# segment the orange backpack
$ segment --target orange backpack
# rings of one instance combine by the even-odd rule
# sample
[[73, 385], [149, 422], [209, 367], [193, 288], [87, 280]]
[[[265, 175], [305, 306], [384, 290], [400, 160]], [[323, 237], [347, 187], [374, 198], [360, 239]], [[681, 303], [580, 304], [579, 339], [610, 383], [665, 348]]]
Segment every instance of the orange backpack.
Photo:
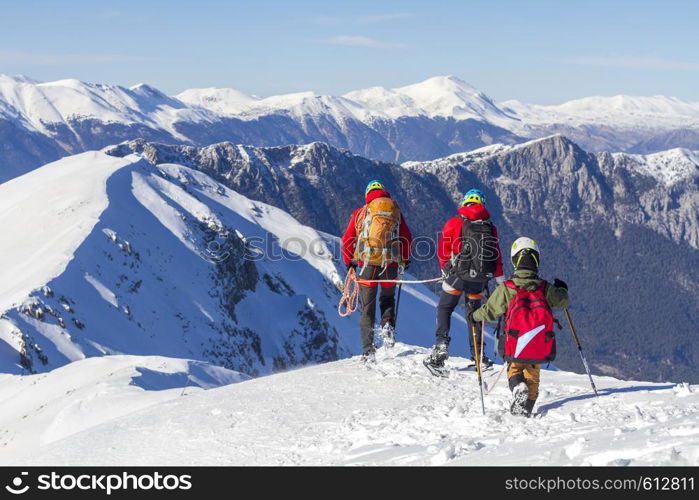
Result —
[[395, 201], [387, 197], [381, 197], [373, 200], [363, 207], [357, 218], [356, 225], [356, 231], [358, 235], [357, 242], [355, 249], [354, 259], [365, 264], [379, 265], [384, 267], [393, 262], [400, 263], [401, 259], [401, 251], [399, 238], [400, 216], [400, 209]]

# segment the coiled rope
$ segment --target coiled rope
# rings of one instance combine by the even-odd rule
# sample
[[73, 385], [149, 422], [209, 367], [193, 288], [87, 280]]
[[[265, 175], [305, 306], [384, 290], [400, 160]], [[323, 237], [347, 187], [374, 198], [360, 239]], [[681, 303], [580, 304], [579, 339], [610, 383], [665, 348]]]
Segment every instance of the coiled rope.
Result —
[[354, 268], [350, 268], [346, 275], [342, 291], [342, 296], [338, 305], [338, 313], [342, 318], [350, 315], [354, 312], [358, 310], [359, 302], [359, 289], [360, 283], [365, 284], [371, 283], [420, 284], [440, 281], [444, 278], [440, 277], [424, 280], [405, 280], [401, 279], [385, 280], [376, 280], [358, 279], [356, 272]]

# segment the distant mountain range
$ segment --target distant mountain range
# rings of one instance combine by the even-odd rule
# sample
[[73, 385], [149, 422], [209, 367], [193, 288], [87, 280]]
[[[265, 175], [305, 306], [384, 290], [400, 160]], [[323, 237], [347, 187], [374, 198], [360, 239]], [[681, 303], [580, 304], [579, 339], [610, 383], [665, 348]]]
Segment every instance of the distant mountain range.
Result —
[[129, 88], [70, 80], [41, 83], [27, 77], [0, 76], [0, 183], [60, 157], [137, 138], [165, 143], [203, 146], [223, 141], [260, 146], [274, 146], [321, 141], [373, 159], [396, 162], [434, 159], [496, 143], [513, 144], [557, 133], [563, 134], [590, 151], [649, 153], [680, 147], [699, 151], [699, 103], [691, 103], [668, 97], [589, 97], [554, 106], [527, 105], [514, 101], [498, 103], [465, 82], [453, 76], [435, 77], [414, 85], [397, 88], [374, 87], [338, 96], [323, 96], [308, 92], [260, 98], [231, 89], [191, 89], [173, 97], [143, 83]]

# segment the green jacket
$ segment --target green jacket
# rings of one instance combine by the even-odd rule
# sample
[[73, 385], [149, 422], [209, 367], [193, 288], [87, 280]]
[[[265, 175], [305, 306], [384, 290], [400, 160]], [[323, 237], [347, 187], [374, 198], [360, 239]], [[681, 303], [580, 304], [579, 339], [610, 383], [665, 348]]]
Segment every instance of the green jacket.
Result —
[[[475, 321], [494, 321], [506, 313], [510, 302], [515, 296], [517, 291], [509, 288], [503, 283], [496, 288], [486, 303], [474, 312], [473, 317]], [[567, 308], [569, 303], [567, 289], [554, 287], [552, 284], [547, 284], [545, 291], [545, 295], [551, 308]], [[534, 290], [542, 280], [538, 278], [535, 272], [528, 270], [517, 270], [512, 280], [517, 287]]]

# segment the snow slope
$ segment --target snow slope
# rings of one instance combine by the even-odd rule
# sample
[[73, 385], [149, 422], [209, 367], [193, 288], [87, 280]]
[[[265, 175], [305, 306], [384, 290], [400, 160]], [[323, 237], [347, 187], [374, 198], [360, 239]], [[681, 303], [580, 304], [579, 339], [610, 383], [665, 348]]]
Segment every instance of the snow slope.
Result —
[[70, 260], [77, 246], [89, 235], [108, 203], [105, 182], [108, 177], [122, 167], [135, 161], [133, 157], [117, 160], [95, 152], [87, 152], [70, 159], [59, 160], [46, 169], [36, 170], [0, 186], [0, 248], [1, 263], [0, 272], [0, 312], [22, 299], [32, 290], [43, 285], [63, 271]]
[[107, 356], [75, 362], [46, 374], [23, 376], [0, 374], [0, 402], [4, 409], [0, 417], [0, 463], [15, 465], [14, 457], [18, 454], [62, 439], [93, 426], [119, 418], [135, 411], [205, 389], [247, 380], [249, 377], [226, 369], [195, 361], [162, 357]]
[[[465, 359], [450, 358], [451, 378], [433, 379], [420, 364], [426, 350], [399, 343], [391, 354], [380, 349], [378, 366], [367, 370], [354, 358], [268, 376], [167, 401], [47, 444], [31, 443], [12, 463], [27, 465], [450, 465], [699, 465], [699, 393], [696, 386], [620, 381], [607, 377], [596, 378], [601, 397], [591, 395], [587, 377], [563, 372], [542, 372], [542, 392], [532, 420], [508, 415], [510, 394], [503, 379], [496, 385], [497, 368], [484, 377], [493, 394], [486, 396], [486, 415], [482, 416], [475, 373], [465, 369]], [[9, 460], [3, 450], [0, 460]]]

